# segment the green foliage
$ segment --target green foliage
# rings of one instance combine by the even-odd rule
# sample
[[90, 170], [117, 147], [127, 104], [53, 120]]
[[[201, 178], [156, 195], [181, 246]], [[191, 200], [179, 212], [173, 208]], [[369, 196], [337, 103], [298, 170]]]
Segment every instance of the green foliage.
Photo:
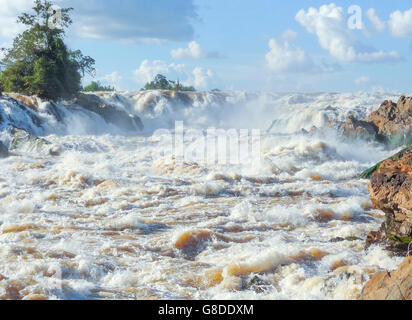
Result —
[[4, 57], [0, 62], [0, 70], [4, 70], [0, 73], [0, 86], [7, 92], [17, 92], [29, 95], [37, 95], [44, 98], [55, 99], [69, 97], [81, 91], [81, 79], [86, 73], [93, 74], [95, 59], [83, 55], [80, 50], [74, 51], [69, 50], [64, 42], [65, 30], [72, 22], [69, 14], [72, 8], [61, 9], [61, 28], [49, 27], [49, 21], [53, 18], [52, 3], [46, 0], [35, 0], [34, 14], [24, 13], [18, 18], [18, 22], [28, 27], [26, 31], [16, 37], [11, 49], [2, 49]]
[[115, 88], [110, 86], [104, 86], [98, 81], [92, 81], [91, 84], [83, 88], [83, 91], [88, 92], [105, 91], [115, 91]]
[[178, 80], [177, 82], [168, 80], [164, 75], [158, 74], [153, 81], [149, 82], [145, 86], [142, 90], [163, 90], [184, 91], [196, 91], [196, 89], [192, 86], [183, 86]]

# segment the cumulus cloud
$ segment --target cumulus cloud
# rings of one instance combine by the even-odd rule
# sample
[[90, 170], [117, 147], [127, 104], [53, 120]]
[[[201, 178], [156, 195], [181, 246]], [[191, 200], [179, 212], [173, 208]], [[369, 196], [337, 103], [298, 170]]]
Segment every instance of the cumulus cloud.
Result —
[[315, 67], [313, 60], [301, 49], [293, 46], [286, 42], [281, 44], [275, 39], [270, 39], [269, 44], [270, 51], [266, 55], [266, 59], [268, 66], [272, 71], [279, 72], [305, 72], [313, 70]]
[[321, 6], [319, 9], [314, 8], [310, 8], [306, 11], [302, 9], [297, 14], [295, 18], [308, 32], [317, 36], [320, 46], [327, 51], [336, 59], [343, 62], [390, 62], [402, 60], [399, 53], [395, 51], [388, 52], [381, 50], [377, 51], [376, 49], [366, 46], [357, 39], [354, 32], [347, 27], [347, 16], [343, 8], [339, 7], [333, 4]]
[[390, 29], [392, 33], [395, 37], [408, 37], [412, 36], [412, 9], [410, 9], [406, 11], [396, 11], [390, 14], [390, 17], [388, 23]]
[[98, 77], [98, 80], [108, 85], [113, 86], [117, 89], [118, 89], [121, 87], [121, 83], [123, 79], [123, 77], [116, 71], [115, 71], [111, 73], [100, 77]]
[[333, 64], [329, 63], [323, 59], [320, 61], [314, 61], [313, 58], [302, 49], [293, 45], [285, 39], [295, 39], [298, 34], [290, 30], [286, 30], [280, 37], [284, 40], [282, 41], [273, 38], [269, 40], [269, 51], [266, 55], [266, 62], [269, 69], [277, 73], [307, 73], [309, 72], [314, 73], [333, 72], [341, 69], [341, 67], [337, 64]]
[[213, 80], [214, 76], [213, 72], [210, 70], [204, 70], [204, 69], [200, 67], [196, 67], [192, 72], [193, 77], [193, 81], [195, 88], [206, 89], [209, 87], [211, 81]]
[[141, 85], [146, 83], [152, 81], [157, 74], [161, 74], [172, 80], [179, 80], [184, 85], [193, 85], [197, 89], [208, 89], [213, 83], [215, 79], [214, 73], [208, 69], [207, 70], [200, 67], [196, 67], [192, 69], [182, 64], [175, 64], [173, 63], [169, 64], [161, 60], [156, 60], [152, 61], [148, 60], [144, 60], [139, 67], [133, 72], [135, 81]]
[[203, 59], [215, 58], [219, 58], [223, 57], [219, 53], [215, 52], [206, 52], [200, 45], [200, 44], [195, 41], [193, 41], [189, 43], [187, 48], [179, 48], [171, 51], [171, 54], [172, 58], [177, 59]]
[[175, 79], [187, 76], [184, 71], [185, 67], [183, 64], [168, 64], [161, 60], [157, 60], [151, 61], [146, 59], [141, 63], [140, 67], [133, 72], [137, 82], [144, 83], [152, 81], [157, 74], [162, 74], [170, 78]]
[[386, 28], [386, 23], [381, 20], [377, 14], [375, 10], [376, 9], [370, 8], [366, 13], [366, 15], [369, 20], [372, 24], [374, 29], [378, 32], [383, 32]]

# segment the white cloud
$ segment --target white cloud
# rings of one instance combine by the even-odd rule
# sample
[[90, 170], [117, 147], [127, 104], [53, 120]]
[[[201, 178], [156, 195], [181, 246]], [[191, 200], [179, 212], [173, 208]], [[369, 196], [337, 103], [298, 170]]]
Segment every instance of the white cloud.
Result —
[[5, 0], [0, 0], [0, 37], [8, 38], [12, 38], [24, 30], [24, 26], [17, 24], [17, 17], [23, 12], [30, 10], [33, 6], [33, 0], [17, 0], [13, 1]]
[[171, 51], [171, 54], [172, 58], [177, 59], [197, 59], [216, 58], [220, 58], [222, 57], [219, 53], [215, 52], [207, 52], [195, 41], [193, 41], [189, 43], [187, 48], [179, 48]]
[[412, 36], [412, 9], [410, 9], [406, 11], [396, 11], [390, 14], [390, 18], [388, 22], [389, 27], [394, 37], [407, 37]]
[[169, 64], [161, 60], [156, 60], [152, 61], [148, 60], [144, 60], [138, 69], [133, 72], [135, 81], [141, 85], [143, 85], [148, 82], [152, 81], [157, 74], [161, 74], [165, 76], [170, 80], [179, 80], [184, 85], [193, 85], [197, 89], [208, 89], [215, 79], [214, 73], [210, 70], [206, 70], [200, 67], [196, 67], [191, 69], [183, 64]]
[[308, 32], [317, 36], [320, 46], [331, 54], [331, 56], [340, 61], [347, 62], [384, 62], [397, 61], [401, 59], [400, 55], [396, 51], [386, 52], [382, 50], [378, 51], [362, 44], [356, 37], [356, 33], [351, 30], [347, 27], [347, 16], [344, 9], [333, 4], [327, 5], [323, 5], [318, 9], [314, 8], [310, 8], [306, 11], [302, 9], [297, 14], [295, 18]]
[[370, 83], [371, 79], [369, 77], [365, 76], [362, 76], [354, 80], [354, 83], [358, 85], [365, 85], [369, 83]]
[[207, 89], [209, 86], [211, 81], [213, 80], [214, 76], [213, 72], [210, 70], [206, 70], [206, 72], [203, 68], [197, 67], [192, 71], [193, 79], [193, 83], [195, 87], [196, 88], [203, 89]]
[[297, 32], [294, 31], [290, 29], [287, 29], [282, 33], [281, 38], [285, 41], [289, 41], [294, 40], [296, 39], [298, 35]]
[[270, 39], [269, 44], [270, 51], [266, 55], [266, 59], [268, 66], [272, 71], [279, 72], [306, 72], [314, 69], [314, 65], [313, 61], [302, 49], [291, 46], [288, 42], [284, 42], [283, 44], [279, 44], [276, 39]]
[[182, 64], [177, 65], [173, 63], [168, 65], [165, 61], [157, 60], [152, 61], [145, 59], [141, 64], [139, 68], [133, 72], [136, 80], [140, 83], [144, 83], [152, 81], [157, 74], [163, 74], [169, 78], [176, 79], [180, 77], [185, 77], [184, 68], [186, 67]]
[[102, 81], [102, 82], [111, 86], [113, 86], [117, 89], [119, 89], [121, 87], [121, 83], [123, 79], [123, 77], [116, 71], [98, 78], [98, 80]]
[[372, 24], [375, 30], [379, 32], [383, 32], [386, 28], [386, 24], [380, 19], [375, 10], [376, 9], [370, 8], [366, 13], [366, 15], [369, 20]]

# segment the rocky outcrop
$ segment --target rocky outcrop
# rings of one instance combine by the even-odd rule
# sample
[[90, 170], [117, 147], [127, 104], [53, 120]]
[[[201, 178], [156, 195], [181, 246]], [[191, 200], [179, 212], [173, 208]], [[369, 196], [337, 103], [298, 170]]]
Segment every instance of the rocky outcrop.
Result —
[[396, 252], [405, 253], [409, 244], [412, 242], [412, 145], [394, 156], [380, 163], [370, 170], [371, 180], [369, 187], [370, 197], [372, 202], [375, 207], [385, 212], [386, 219], [379, 231], [371, 233], [368, 238], [368, 244], [376, 242], [381, 242], [387, 244], [390, 249]]
[[359, 138], [367, 140], [378, 139], [379, 141], [378, 132], [378, 128], [372, 123], [365, 121], [356, 119], [351, 115], [347, 120], [343, 127], [344, 132], [345, 136], [353, 138]]
[[396, 104], [391, 101], [385, 101], [380, 107], [377, 111], [371, 113], [367, 120], [369, 122], [375, 125], [378, 129], [378, 134], [388, 137], [399, 135], [402, 135], [406, 133], [411, 133], [412, 129], [412, 98], [409, 98], [402, 96]]
[[382, 272], [375, 275], [370, 280], [364, 287], [361, 296], [361, 300], [412, 300], [412, 257], [407, 257], [395, 272]]
[[114, 106], [106, 103], [98, 95], [90, 94], [84, 94], [82, 93], [77, 95], [71, 103], [75, 104], [84, 108], [90, 111], [98, 114], [104, 118], [106, 122], [111, 123], [123, 129], [130, 131], [143, 130], [144, 126], [139, 117], [129, 114], [124, 111], [120, 110]]
[[372, 139], [392, 145], [399, 145], [412, 143], [412, 98], [402, 96], [397, 103], [390, 101], [384, 101], [377, 111], [371, 113], [366, 119], [361, 120], [357, 120], [353, 117], [349, 117], [344, 125], [344, 132], [345, 136], [352, 138]]

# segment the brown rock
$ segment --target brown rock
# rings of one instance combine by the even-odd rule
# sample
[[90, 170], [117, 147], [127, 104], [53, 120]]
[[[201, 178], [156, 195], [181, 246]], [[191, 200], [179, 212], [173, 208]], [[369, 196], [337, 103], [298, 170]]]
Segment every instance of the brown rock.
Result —
[[387, 143], [397, 145], [407, 144], [412, 142], [412, 98], [408, 97], [402, 96], [397, 103], [387, 100], [382, 103], [378, 110], [374, 111], [365, 120], [358, 120], [351, 116], [346, 121], [343, 128], [345, 136], [353, 138], [374, 139]]
[[361, 300], [412, 300], [412, 257], [407, 257], [395, 272], [381, 272], [372, 277], [370, 281], [364, 286], [361, 296]]
[[382, 162], [376, 171], [372, 176], [369, 187], [370, 197], [372, 202], [375, 207], [386, 213], [386, 220], [379, 231], [369, 235], [368, 242], [370, 243], [383, 241], [388, 242], [395, 251], [405, 251], [412, 240], [412, 145], [397, 155]]
[[391, 101], [385, 101], [380, 107], [377, 111], [371, 113], [369, 117], [365, 120], [375, 125], [378, 129], [378, 133], [382, 135], [388, 136], [405, 133], [410, 133], [412, 130], [412, 98], [409, 98], [402, 96], [396, 104]]
[[353, 137], [367, 139], [375, 139], [378, 132], [378, 128], [373, 124], [365, 121], [355, 119], [353, 116], [349, 116], [351, 117], [348, 117], [343, 127], [344, 133], [347, 137]]

